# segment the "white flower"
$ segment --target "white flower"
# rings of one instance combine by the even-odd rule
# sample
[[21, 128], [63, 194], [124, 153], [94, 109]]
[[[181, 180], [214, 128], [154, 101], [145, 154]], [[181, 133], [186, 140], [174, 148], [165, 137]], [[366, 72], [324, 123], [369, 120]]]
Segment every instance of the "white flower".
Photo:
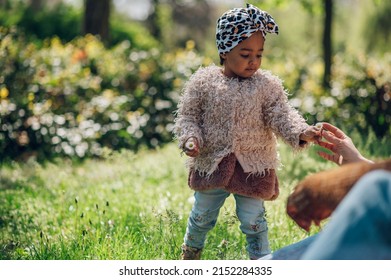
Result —
[[185, 148], [188, 150], [193, 150], [195, 145], [194, 141], [190, 140], [191, 141], [187, 141], [185, 145]]
[[322, 129], [323, 128], [323, 124], [321, 123], [316, 123], [315, 126], [317, 129]]

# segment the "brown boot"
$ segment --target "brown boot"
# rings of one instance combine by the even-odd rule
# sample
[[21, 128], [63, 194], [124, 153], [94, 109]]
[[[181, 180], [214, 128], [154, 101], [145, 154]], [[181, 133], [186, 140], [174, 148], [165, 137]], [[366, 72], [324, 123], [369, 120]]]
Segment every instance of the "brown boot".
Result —
[[202, 249], [199, 249], [187, 246], [188, 245], [183, 244], [181, 248], [182, 248], [182, 252], [181, 257], [182, 260], [200, 260], [201, 256]]

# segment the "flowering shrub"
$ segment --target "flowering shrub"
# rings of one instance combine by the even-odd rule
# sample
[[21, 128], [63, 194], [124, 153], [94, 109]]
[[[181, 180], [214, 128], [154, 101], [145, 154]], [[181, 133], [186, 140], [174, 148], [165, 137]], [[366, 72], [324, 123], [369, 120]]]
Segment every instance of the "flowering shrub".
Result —
[[100, 156], [104, 147], [117, 150], [122, 148], [136, 150], [143, 146], [152, 147], [171, 141], [171, 134], [173, 115], [183, 82], [203, 61], [190, 47], [173, 54], [165, 53], [158, 49], [152, 49], [147, 51], [134, 49], [129, 42], [125, 41], [108, 50], [98, 39], [90, 35], [78, 38], [65, 45], [56, 38], [45, 41], [43, 47], [39, 48], [32, 44], [26, 43], [18, 33], [3, 28], [0, 32], [0, 158], [15, 158], [22, 155], [34, 155], [40, 158], [58, 156], [65, 156], [81, 158], [92, 156]]
[[[63, 43], [57, 38], [45, 40], [40, 48], [26, 41], [16, 30], [0, 28], [0, 159], [23, 157], [32, 155], [42, 159], [57, 156], [81, 158], [103, 155], [105, 147], [115, 150], [126, 149], [136, 150], [142, 147], [152, 148], [172, 141], [172, 129], [175, 109], [183, 84], [198, 66], [212, 62], [194, 52], [194, 43], [190, 41], [185, 48], [172, 53], [167, 53], [158, 48], [143, 50], [133, 47], [129, 41], [123, 41], [108, 50], [96, 37], [89, 35], [77, 38], [68, 43]], [[364, 134], [372, 130], [379, 138], [391, 136], [391, 91], [391, 54], [386, 54], [381, 60], [362, 56], [336, 56], [334, 63], [334, 77], [331, 91], [321, 89], [322, 62], [319, 58], [310, 56], [275, 58], [270, 65], [271, 70], [285, 80], [285, 85], [292, 93], [290, 101], [304, 114], [309, 124], [327, 120], [341, 127], [354, 127]]]
[[318, 57], [309, 55], [300, 57], [294, 56], [284, 57], [284, 63], [279, 63], [277, 58], [270, 64], [273, 68], [272, 70], [283, 78], [286, 86], [291, 94], [290, 102], [304, 114], [308, 123], [312, 124], [323, 121], [327, 121], [344, 128], [356, 129], [361, 133], [367, 135], [372, 131], [378, 138], [391, 137], [391, 53], [386, 53], [381, 57], [358, 55], [339, 54], [334, 57], [332, 86], [330, 90], [325, 90], [321, 87], [323, 70], [323, 61]]
[[[344, 119], [349, 120], [350, 125], [357, 127], [361, 133], [368, 135], [369, 129], [373, 130], [378, 138], [391, 137], [391, 52], [380, 58], [374, 58], [363, 54], [358, 56], [345, 58], [347, 66], [344, 66], [341, 57], [336, 57], [336, 62], [340, 67], [335, 67], [335, 79], [331, 94], [336, 100], [335, 104], [338, 109], [338, 116], [343, 116]], [[343, 77], [341, 80], [337, 77]]]

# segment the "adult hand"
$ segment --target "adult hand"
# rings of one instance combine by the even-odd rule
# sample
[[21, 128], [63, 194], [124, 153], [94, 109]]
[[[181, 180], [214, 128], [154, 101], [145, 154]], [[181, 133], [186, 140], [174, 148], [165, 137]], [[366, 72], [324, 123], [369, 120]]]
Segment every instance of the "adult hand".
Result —
[[350, 137], [349, 137], [343, 132], [338, 128], [328, 123], [322, 123], [322, 137], [329, 142], [322, 141], [318, 141], [318, 144], [332, 152], [332, 154], [327, 153], [322, 151], [318, 152], [321, 157], [327, 160], [332, 161], [340, 165], [350, 163], [361, 161], [373, 162], [363, 157], [353, 143]]

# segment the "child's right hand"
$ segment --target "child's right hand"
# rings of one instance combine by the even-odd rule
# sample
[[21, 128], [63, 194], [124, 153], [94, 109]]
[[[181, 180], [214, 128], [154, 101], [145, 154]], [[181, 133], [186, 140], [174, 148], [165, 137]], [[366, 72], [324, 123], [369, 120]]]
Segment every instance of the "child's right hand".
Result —
[[191, 137], [189, 138], [188, 138], [183, 147], [183, 151], [187, 156], [191, 157], [195, 157], [199, 155], [199, 146], [198, 141], [195, 137]]

